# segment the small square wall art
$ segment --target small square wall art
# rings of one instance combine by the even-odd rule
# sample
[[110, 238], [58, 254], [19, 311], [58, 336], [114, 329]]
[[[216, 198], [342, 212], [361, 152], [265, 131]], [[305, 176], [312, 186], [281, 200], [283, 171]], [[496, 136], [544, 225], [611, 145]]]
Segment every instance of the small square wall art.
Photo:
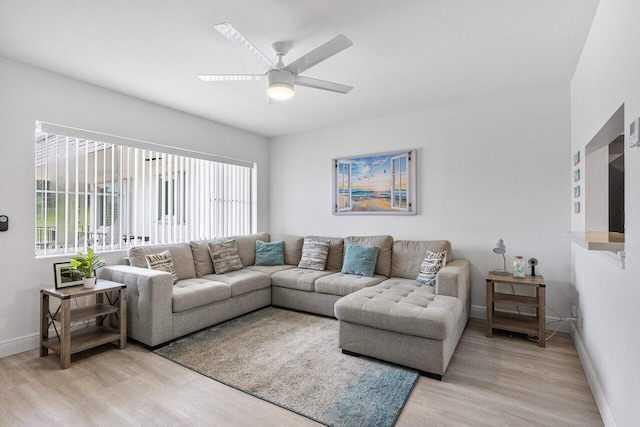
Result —
[[580, 181], [580, 169], [576, 169], [574, 172], [574, 182], [576, 182]]
[[574, 198], [579, 198], [580, 196], [580, 185], [578, 185], [574, 187]]
[[580, 213], [580, 202], [575, 202], [574, 205], [574, 213]]
[[573, 159], [573, 165], [575, 166], [579, 164], [580, 162], [580, 151], [578, 151], [574, 154]]

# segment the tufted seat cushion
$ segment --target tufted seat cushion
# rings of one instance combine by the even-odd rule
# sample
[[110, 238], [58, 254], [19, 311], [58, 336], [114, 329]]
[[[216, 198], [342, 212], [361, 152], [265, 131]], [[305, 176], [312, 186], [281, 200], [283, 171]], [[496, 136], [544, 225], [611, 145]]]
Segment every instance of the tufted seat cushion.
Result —
[[271, 281], [273, 286], [309, 292], [314, 292], [314, 285], [317, 279], [335, 273], [334, 271], [320, 271], [302, 268], [295, 268], [274, 273], [271, 277]]
[[350, 274], [336, 273], [318, 279], [315, 283], [315, 291], [319, 293], [343, 296], [348, 295], [364, 288], [373, 286], [387, 279], [386, 277], [379, 275], [375, 275], [372, 277]]
[[456, 326], [462, 315], [463, 307], [462, 301], [454, 297], [435, 295], [433, 287], [421, 285], [416, 280], [393, 278], [374, 286], [359, 290], [337, 301], [334, 308], [336, 317], [341, 321], [404, 334], [439, 340], [444, 340], [447, 336]]
[[231, 297], [231, 287], [227, 284], [220, 282], [195, 278], [178, 281], [173, 287], [172, 310], [175, 313], [206, 305], [210, 303], [227, 299]]
[[277, 272], [292, 269], [296, 267], [295, 265], [288, 265], [284, 265], [266, 266], [258, 266], [254, 265], [245, 267], [245, 269], [262, 273], [271, 276]]
[[211, 274], [201, 277], [204, 279], [226, 283], [231, 287], [231, 296], [236, 296], [264, 288], [270, 287], [271, 283], [269, 276], [261, 272], [253, 271], [243, 268], [244, 269], [229, 272], [224, 274]]

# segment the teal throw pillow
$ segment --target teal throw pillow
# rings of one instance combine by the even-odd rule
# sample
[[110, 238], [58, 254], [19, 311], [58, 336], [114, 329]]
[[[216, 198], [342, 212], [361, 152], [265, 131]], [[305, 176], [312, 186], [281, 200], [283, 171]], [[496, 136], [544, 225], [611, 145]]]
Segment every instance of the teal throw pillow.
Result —
[[284, 241], [279, 241], [268, 243], [257, 239], [256, 244], [255, 266], [267, 266], [284, 265]]
[[362, 246], [347, 244], [344, 261], [341, 273], [346, 274], [352, 274], [370, 277], [373, 277], [375, 269], [379, 248], [375, 246]]

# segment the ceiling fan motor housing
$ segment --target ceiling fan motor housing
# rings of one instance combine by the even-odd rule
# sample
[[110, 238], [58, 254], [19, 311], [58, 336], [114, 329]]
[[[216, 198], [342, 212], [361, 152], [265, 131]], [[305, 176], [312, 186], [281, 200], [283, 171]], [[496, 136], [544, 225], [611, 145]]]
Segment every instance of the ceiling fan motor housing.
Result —
[[269, 88], [274, 84], [279, 84], [286, 85], [292, 89], [294, 85], [294, 75], [289, 71], [285, 69], [278, 70], [276, 69], [272, 69], [267, 72], [267, 78]]

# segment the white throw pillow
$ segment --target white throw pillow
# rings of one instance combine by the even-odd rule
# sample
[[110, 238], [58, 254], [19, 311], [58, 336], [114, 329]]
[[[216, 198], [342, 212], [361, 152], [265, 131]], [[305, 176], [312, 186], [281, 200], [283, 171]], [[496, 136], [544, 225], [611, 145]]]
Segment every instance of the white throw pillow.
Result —
[[440, 269], [445, 266], [446, 260], [446, 251], [439, 252], [435, 253], [430, 251], [427, 251], [420, 268], [420, 272], [416, 280], [424, 285], [435, 286], [436, 276]]
[[303, 243], [302, 256], [298, 267], [301, 268], [311, 269], [321, 271], [325, 269], [330, 246], [330, 242], [327, 240], [323, 240], [309, 239], [305, 238]]

